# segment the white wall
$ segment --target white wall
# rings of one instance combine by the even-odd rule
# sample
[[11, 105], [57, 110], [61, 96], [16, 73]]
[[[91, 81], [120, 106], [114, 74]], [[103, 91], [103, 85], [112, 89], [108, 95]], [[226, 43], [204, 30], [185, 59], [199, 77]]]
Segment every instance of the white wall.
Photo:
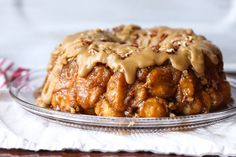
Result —
[[101, 27], [104, 28], [126, 23], [134, 23], [146, 27], [160, 25], [166, 25], [176, 27], [190, 27], [194, 29], [196, 33], [204, 34], [221, 48], [224, 56], [226, 70], [236, 70], [236, 54], [236, 23], [236, 0], [148, 0], [0, 0], [0, 56], [9, 58], [21, 65], [33, 68], [41, 68], [46, 66], [50, 53], [54, 49], [58, 42], [62, 39], [64, 35], [85, 29]]

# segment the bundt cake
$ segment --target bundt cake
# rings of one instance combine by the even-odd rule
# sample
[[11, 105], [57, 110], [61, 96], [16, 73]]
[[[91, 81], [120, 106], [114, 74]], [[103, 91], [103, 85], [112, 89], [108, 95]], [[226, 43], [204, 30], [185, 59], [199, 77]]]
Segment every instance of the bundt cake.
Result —
[[85, 114], [102, 116], [123, 117], [162, 117], [186, 115], [190, 115], [211, 112], [225, 107], [231, 100], [231, 88], [226, 78], [223, 68], [222, 54], [218, 48], [203, 36], [197, 35], [190, 29], [175, 29], [167, 27], [156, 27], [148, 29], [144, 29], [135, 25], [122, 25], [109, 30], [103, 30], [99, 29], [80, 32], [66, 37], [62, 43], [52, 53], [50, 61], [48, 66], [46, 79], [42, 87], [40, 96], [36, 99], [39, 106], [77, 114]]

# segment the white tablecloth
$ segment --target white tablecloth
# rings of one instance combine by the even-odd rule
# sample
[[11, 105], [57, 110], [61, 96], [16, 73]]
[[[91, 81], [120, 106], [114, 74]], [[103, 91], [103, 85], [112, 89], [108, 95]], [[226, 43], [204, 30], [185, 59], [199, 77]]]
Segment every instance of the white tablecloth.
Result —
[[203, 155], [208, 154], [229, 156], [228, 155], [236, 156], [236, 117], [226, 121], [210, 126], [189, 131], [162, 132], [156, 133], [126, 134], [92, 131], [63, 126], [49, 122], [22, 109], [19, 104], [15, 103], [8, 93], [7, 89], [2, 89], [0, 92], [0, 148], [18, 148], [37, 151], [38, 150], [55, 150], [74, 149], [82, 151], [94, 151], [109, 152], [126, 151], [130, 152], [139, 151], [149, 151], [155, 153], [167, 154], [171, 153], [189, 155]]

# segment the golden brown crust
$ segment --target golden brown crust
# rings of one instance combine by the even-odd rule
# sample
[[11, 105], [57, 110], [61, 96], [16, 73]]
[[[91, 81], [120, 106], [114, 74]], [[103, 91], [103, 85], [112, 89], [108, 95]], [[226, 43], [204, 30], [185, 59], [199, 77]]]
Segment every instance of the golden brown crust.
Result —
[[108, 68], [103, 65], [94, 66], [94, 69], [86, 78], [76, 77], [64, 77], [69, 71], [73, 71], [70, 66], [65, 66], [59, 82], [53, 93], [51, 101], [51, 107], [58, 110], [76, 113], [92, 114], [104, 116], [155, 117], [169, 116], [169, 114], [182, 115], [189, 115], [193, 114], [206, 113], [223, 107], [231, 101], [231, 95], [230, 86], [228, 82], [223, 79], [215, 83], [215, 81], [204, 78], [198, 78], [191, 69], [181, 72], [168, 65], [165, 66], [151, 67], [147, 70], [140, 70], [148, 72], [147, 74], [143, 73], [146, 77], [146, 79], [137, 79], [134, 84], [128, 85], [125, 81], [123, 73], [112, 73]]

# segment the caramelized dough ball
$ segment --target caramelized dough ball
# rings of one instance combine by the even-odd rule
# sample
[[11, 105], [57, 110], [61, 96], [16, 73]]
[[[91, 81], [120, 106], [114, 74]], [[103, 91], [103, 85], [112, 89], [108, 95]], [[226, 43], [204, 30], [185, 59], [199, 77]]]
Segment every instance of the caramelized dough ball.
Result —
[[220, 83], [218, 88], [217, 90], [213, 88], [210, 88], [208, 92], [212, 100], [212, 105], [211, 110], [216, 110], [222, 108], [220, 107], [225, 107], [231, 100], [231, 88], [229, 83], [225, 81], [225, 82]]
[[153, 96], [157, 96], [159, 97], [166, 98], [174, 96], [176, 92], [177, 88], [176, 84], [178, 83], [181, 75], [181, 72], [171, 67], [166, 67], [160, 68], [162, 67], [157, 67], [150, 72], [147, 77], [147, 81], [146, 84], [150, 91]]
[[74, 88], [74, 86], [77, 75], [76, 70], [77, 72], [77, 66], [76, 62], [68, 62], [70, 63], [66, 64], [63, 68], [57, 84], [52, 95], [51, 104], [52, 107], [58, 110], [72, 112], [72, 113], [77, 112], [78, 112], [79, 107], [78, 107], [76, 99], [76, 92]]
[[139, 110], [139, 116], [142, 117], [163, 117], [167, 116], [167, 111], [166, 107], [167, 103], [164, 99], [160, 98], [150, 98], [145, 101], [144, 101]]
[[212, 102], [211, 110], [215, 110], [218, 109], [223, 101], [223, 97], [221, 93], [218, 93], [218, 91], [213, 89], [214, 88], [210, 88], [208, 92], [211, 98]]
[[198, 97], [195, 97], [193, 102], [189, 103], [184, 105], [182, 113], [185, 115], [190, 115], [202, 113], [202, 110], [203, 112], [205, 108], [204, 107], [201, 101]]
[[131, 102], [129, 101], [126, 102], [127, 105], [131, 104], [132, 107], [137, 107], [138, 104], [143, 101], [147, 99], [148, 95], [147, 89], [145, 88], [145, 84], [141, 82], [136, 82], [129, 90], [128, 95], [127, 93], [127, 98], [131, 99], [132, 100]]
[[95, 107], [96, 102], [98, 102], [101, 95], [105, 92], [105, 88], [109, 79], [111, 75], [111, 73], [108, 69], [103, 66], [98, 66], [94, 68], [94, 70], [86, 77], [88, 78], [83, 78], [79, 77], [77, 80], [76, 88], [77, 94], [77, 101], [80, 106], [84, 109], [86, 110], [86, 109]]
[[100, 87], [88, 88], [86, 86], [87, 81], [83, 79], [79, 79], [78, 82], [80, 85], [79, 87], [78, 85], [77, 92], [77, 99], [76, 99], [79, 105], [84, 109], [92, 108], [94, 107], [96, 102], [99, 101], [100, 96], [103, 94], [104, 90], [101, 88]]
[[112, 73], [109, 69], [102, 65], [100, 66], [95, 66], [93, 70], [87, 78], [89, 86], [90, 87], [95, 87], [93, 86], [102, 87], [106, 87], [107, 84], [109, 80], [111, 75], [112, 75]]
[[180, 90], [182, 97], [180, 101], [181, 102], [188, 101], [192, 101], [196, 90], [195, 91], [196, 85], [196, 79], [194, 75], [192, 74], [194, 73], [189, 73], [186, 71], [182, 74], [179, 84]]
[[96, 115], [101, 116], [117, 117], [120, 117], [125, 116], [121, 113], [123, 112], [120, 112], [114, 109], [111, 104], [109, 104], [106, 100], [102, 99], [104, 100], [100, 100], [96, 105], [95, 110]]
[[[194, 74], [190, 71], [187, 71], [187, 70], [183, 72], [180, 80], [179, 83], [178, 91], [176, 96], [178, 107], [177, 106], [177, 111], [185, 115], [198, 114], [198, 113], [207, 112], [207, 109], [202, 102], [201, 96], [198, 95], [200, 94], [195, 94], [198, 92], [196, 88], [197, 84], [196, 78]], [[204, 98], [206, 98], [206, 95], [202, 94], [204, 95]]]
[[114, 108], [115, 109], [119, 111], [124, 111], [125, 109], [124, 101], [126, 94], [126, 89], [127, 85], [124, 74], [119, 72], [118, 72], [114, 74], [113, 74], [108, 82], [107, 86], [106, 97], [108, 101]]
[[79, 107], [76, 104], [76, 97], [73, 91], [71, 91], [68, 89], [62, 89], [58, 91], [53, 93], [52, 97], [51, 104], [53, 108], [58, 109], [61, 111], [65, 111], [69, 112], [74, 113], [79, 111]]
[[138, 108], [141, 103], [148, 98], [148, 92], [146, 88], [145, 89], [145, 84], [143, 82], [139, 82], [137, 81], [131, 86], [132, 87], [128, 89], [128, 91], [127, 95], [125, 99], [125, 104], [127, 107], [125, 113], [125, 115], [131, 117], [136, 115], [137, 111]]

